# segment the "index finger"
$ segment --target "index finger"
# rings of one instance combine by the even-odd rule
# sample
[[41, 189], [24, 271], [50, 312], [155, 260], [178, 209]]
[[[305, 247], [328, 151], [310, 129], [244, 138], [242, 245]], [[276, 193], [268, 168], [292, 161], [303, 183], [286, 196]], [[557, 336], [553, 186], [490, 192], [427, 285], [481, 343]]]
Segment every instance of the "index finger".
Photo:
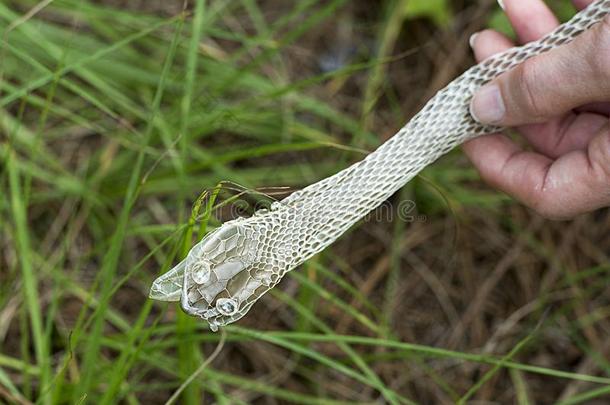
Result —
[[559, 21], [549, 7], [541, 0], [504, 0], [504, 10], [521, 43], [526, 43], [537, 40], [553, 30], [559, 25]]

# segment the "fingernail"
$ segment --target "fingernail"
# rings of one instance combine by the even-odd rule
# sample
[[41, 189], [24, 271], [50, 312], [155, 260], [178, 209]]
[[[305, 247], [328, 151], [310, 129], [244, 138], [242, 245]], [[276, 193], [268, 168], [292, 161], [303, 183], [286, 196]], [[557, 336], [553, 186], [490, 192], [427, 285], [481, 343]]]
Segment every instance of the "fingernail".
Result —
[[471, 48], [474, 48], [474, 46], [476, 38], [479, 34], [478, 32], [472, 34], [469, 39], [469, 44]]
[[485, 86], [475, 93], [470, 105], [470, 110], [471, 114], [476, 121], [486, 124], [494, 124], [499, 122], [505, 117], [506, 110], [499, 87], [496, 85], [488, 85]]
[[497, 0], [498, 3], [500, 7], [504, 10], [505, 10], [504, 0]]

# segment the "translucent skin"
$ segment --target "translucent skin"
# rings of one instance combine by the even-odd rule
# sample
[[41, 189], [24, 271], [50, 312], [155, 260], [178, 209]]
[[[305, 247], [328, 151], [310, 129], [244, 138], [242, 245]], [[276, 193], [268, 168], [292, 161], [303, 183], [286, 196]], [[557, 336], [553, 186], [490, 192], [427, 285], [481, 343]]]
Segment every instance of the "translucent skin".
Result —
[[470, 116], [469, 107], [473, 93], [488, 82], [526, 60], [568, 42], [610, 13], [610, 0], [598, 0], [552, 33], [540, 40], [490, 58], [468, 70], [429, 101], [423, 109], [393, 137], [363, 160], [338, 173], [293, 194], [267, 211], [259, 211], [253, 217], [228, 222], [202, 239], [190, 252], [185, 260], [153, 283], [150, 298], [167, 301], [180, 301], [183, 309], [188, 313], [205, 319], [214, 331], [243, 317], [258, 299], [277, 284], [287, 273], [335, 241], [349, 228], [382, 203], [424, 168], [459, 144], [475, 137], [497, 132], [500, 128], [479, 124]]

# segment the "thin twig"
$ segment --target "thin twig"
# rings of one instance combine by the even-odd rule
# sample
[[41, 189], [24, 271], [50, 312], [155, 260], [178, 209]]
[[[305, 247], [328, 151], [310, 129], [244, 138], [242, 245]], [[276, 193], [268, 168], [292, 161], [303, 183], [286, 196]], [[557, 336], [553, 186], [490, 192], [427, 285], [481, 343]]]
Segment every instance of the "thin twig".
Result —
[[174, 403], [187, 386], [194, 381], [205, 368], [217, 357], [224, 346], [225, 341], [226, 337], [226, 333], [224, 329], [220, 329], [221, 337], [214, 351], [202, 365], [193, 373], [184, 382], [174, 393], [168, 400], [164, 405], [169, 405]]

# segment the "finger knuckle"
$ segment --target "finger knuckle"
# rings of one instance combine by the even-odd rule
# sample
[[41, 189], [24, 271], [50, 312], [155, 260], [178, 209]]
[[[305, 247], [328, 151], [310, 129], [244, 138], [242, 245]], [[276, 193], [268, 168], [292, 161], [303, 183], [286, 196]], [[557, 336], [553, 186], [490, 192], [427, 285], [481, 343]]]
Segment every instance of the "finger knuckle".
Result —
[[536, 118], [545, 117], [548, 112], [548, 103], [544, 102], [543, 97], [543, 92], [540, 91], [541, 75], [539, 64], [536, 59], [529, 59], [522, 64], [519, 69], [518, 80], [519, 80], [518, 87], [520, 90], [521, 96], [519, 101], [522, 109], [526, 115]]
[[532, 185], [531, 199], [529, 201], [525, 201], [526, 205], [543, 218], [551, 220], [562, 220], [569, 217], [570, 213], [566, 205], [561, 202], [557, 197], [556, 190], [553, 190], [552, 182], [549, 181], [549, 175], [547, 170], [547, 173], [542, 181], [534, 181]]

